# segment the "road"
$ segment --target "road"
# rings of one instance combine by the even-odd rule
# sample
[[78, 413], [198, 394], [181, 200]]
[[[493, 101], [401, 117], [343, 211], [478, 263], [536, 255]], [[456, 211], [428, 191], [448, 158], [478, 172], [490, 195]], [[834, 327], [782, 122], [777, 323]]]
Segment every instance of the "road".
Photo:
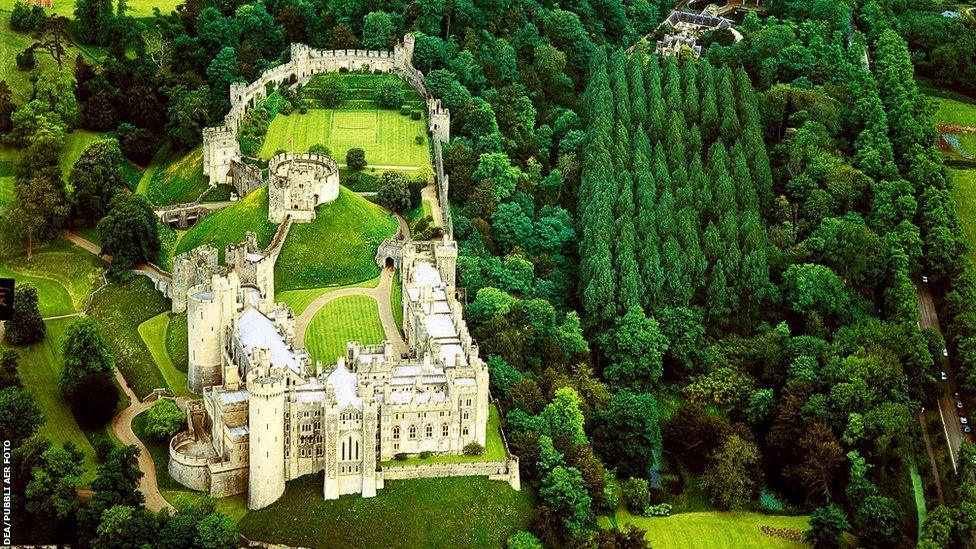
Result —
[[[956, 391], [951, 366], [946, 358], [941, 357], [941, 369], [948, 373], [948, 381], [944, 383], [945, 389], [938, 399], [939, 412], [942, 418], [945, 434], [949, 443], [950, 457], [955, 471], [957, 458], [964, 435], [956, 411], [953, 393]], [[926, 284], [920, 282], [916, 287], [917, 300], [919, 312], [919, 326], [923, 328], [933, 328], [942, 336], [941, 328], [931, 293]]]

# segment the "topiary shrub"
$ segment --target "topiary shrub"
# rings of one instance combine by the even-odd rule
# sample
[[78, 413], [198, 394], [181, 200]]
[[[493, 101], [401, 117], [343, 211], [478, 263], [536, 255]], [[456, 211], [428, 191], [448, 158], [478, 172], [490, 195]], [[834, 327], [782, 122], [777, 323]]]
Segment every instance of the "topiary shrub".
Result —
[[420, 452], [419, 457], [422, 459], [427, 459], [433, 455], [434, 454], [430, 451], [424, 451]]
[[28, 71], [32, 69], [36, 66], [36, 58], [33, 50], [28, 49], [21, 52], [16, 55], [16, 64], [19, 70], [24, 71]]
[[409, 116], [411, 113], [411, 107], [408, 105], [402, 105], [400, 108], [400, 114], [405, 116]]
[[408, 459], [408, 454], [403, 452], [399, 452], [394, 455], [394, 459], [400, 461], [404, 461]]
[[475, 441], [466, 444], [463, 450], [464, 455], [473, 456], [484, 455], [485, 449], [482, 445]]
[[419, 135], [415, 136], [415, 143], [419, 145], [422, 145], [423, 143], [423, 137], [422, 135]]
[[361, 170], [367, 166], [366, 153], [362, 148], [350, 148], [346, 154], [346, 164], [350, 169]]
[[415, 109], [411, 111], [411, 119], [414, 120], [420, 120], [422, 116], [422, 114], [420, 110]]

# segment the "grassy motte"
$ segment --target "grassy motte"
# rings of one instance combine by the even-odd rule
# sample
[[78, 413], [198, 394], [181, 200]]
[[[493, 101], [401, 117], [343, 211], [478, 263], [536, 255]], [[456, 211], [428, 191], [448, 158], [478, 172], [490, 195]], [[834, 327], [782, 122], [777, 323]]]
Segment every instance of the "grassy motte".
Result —
[[431, 463], [464, 463], [486, 461], [500, 461], [505, 460], [507, 456], [501, 434], [500, 415], [496, 406], [492, 403], [489, 407], [489, 418], [486, 431], [486, 439], [485, 452], [480, 455], [432, 455], [427, 458], [411, 457], [405, 460], [393, 460], [380, 463], [383, 468], [394, 468], [398, 466]]
[[114, 354], [117, 366], [137, 397], [143, 398], [157, 388], [170, 387], [139, 332], [139, 325], [170, 308], [168, 301], [159, 294], [148, 279], [142, 276], [135, 276], [127, 282], [113, 282], [94, 295], [88, 313], [101, 324], [103, 336], [108, 340], [110, 348]]
[[329, 302], [314, 315], [306, 330], [305, 345], [313, 359], [322, 361], [323, 364], [334, 364], [337, 358], [344, 355], [347, 342], [354, 341], [364, 344], [374, 344], [382, 342], [385, 338], [376, 300], [366, 296], [345, 296]]
[[168, 312], [163, 312], [145, 321], [138, 326], [138, 333], [152, 356], [160, 372], [174, 396], [185, 396], [191, 394], [188, 388], [187, 375], [185, 371], [179, 371], [174, 365], [168, 352], [167, 341], [167, 336], [170, 319]]
[[248, 513], [239, 523], [240, 532], [252, 540], [306, 547], [500, 547], [505, 539], [517, 530], [529, 528], [533, 513], [534, 495], [527, 487], [516, 493], [507, 483], [479, 477], [468, 477], [391, 481], [371, 499], [354, 494], [327, 501], [322, 498], [323, 474], [300, 477], [288, 483], [285, 494], [275, 503], [264, 509]]
[[250, 231], [256, 234], [259, 246], [264, 247], [270, 244], [278, 225], [268, 220], [268, 200], [267, 187], [260, 187], [231, 206], [210, 214], [192, 227], [178, 241], [173, 256], [178, 255], [205, 244], [213, 245], [218, 251], [221, 261], [227, 244], [243, 242], [246, 232]]
[[146, 183], [140, 182], [140, 187], [145, 186], [145, 193], [148, 199], [155, 205], [163, 205], [183, 203], [195, 201], [199, 196], [209, 188], [209, 183], [203, 172], [203, 150], [201, 145], [189, 151], [171, 151], [168, 142], [153, 159], [147, 172], [151, 169], [151, 173]]
[[361, 148], [365, 150], [368, 164], [379, 166], [420, 167], [430, 164], [427, 132], [424, 120], [414, 120], [395, 111], [375, 108], [358, 110], [334, 109], [311, 109], [305, 114], [295, 111], [288, 115], [278, 114], [271, 122], [260, 152], [260, 158], [269, 159], [278, 151], [305, 152], [312, 144], [323, 144], [329, 147], [335, 159], [344, 164], [346, 152], [351, 148]]
[[[347, 285], [376, 277], [380, 271], [374, 260], [378, 245], [386, 238], [393, 236], [397, 229], [397, 222], [384, 209], [341, 187], [339, 197], [332, 203], [320, 205], [316, 210], [316, 219], [311, 223], [296, 223], [292, 227], [276, 264], [275, 273], [277, 291], [326, 287], [330, 285]], [[190, 232], [180, 242], [181, 249]], [[203, 223], [211, 221], [208, 217]], [[229, 208], [218, 213], [227, 212]]]

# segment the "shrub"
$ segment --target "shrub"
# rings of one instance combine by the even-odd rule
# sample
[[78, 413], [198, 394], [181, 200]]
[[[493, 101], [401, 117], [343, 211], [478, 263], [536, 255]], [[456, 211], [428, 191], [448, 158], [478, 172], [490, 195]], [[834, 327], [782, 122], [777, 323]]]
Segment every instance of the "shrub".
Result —
[[361, 170], [367, 166], [366, 154], [364, 150], [360, 148], [350, 148], [346, 154], [346, 163], [349, 168], [357, 170]]
[[299, 113], [303, 115], [307, 114], [308, 110], [307, 106], [304, 102], [300, 105], [299, 109]]
[[423, 144], [423, 137], [422, 135], [418, 135], [416, 136], [415, 137], [415, 143], [419, 145]]
[[113, 416], [119, 400], [119, 391], [112, 378], [108, 373], [99, 372], [86, 377], [77, 384], [75, 392], [69, 399], [69, 403], [74, 415], [82, 425], [91, 426], [101, 426], [106, 424]]
[[525, 531], [517, 531], [507, 538], [505, 545], [506, 545], [507, 549], [542, 549], [545, 547], [540, 540], [532, 533]]
[[143, 128], [137, 128], [127, 123], [119, 124], [118, 131], [118, 139], [121, 151], [124, 156], [131, 161], [137, 164], [145, 166], [150, 162], [156, 150], [159, 141], [156, 135], [150, 130]]
[[330, 107], [336, 107], [341, 105], [348, 97], [348, 88], [343, 78], [335, 73], [328, 73], [321, 79], [321, 83], [314, 88], [306, 88], [306, 95], [320, 100]]
[[28, 49], [21, 52], [16, 55], [16, 64], [19, 70], [26, 71], [33, 69], [36, 65], [36, 58], [33, 50]]
[[42, 340], [46, 333], [46, 326], [39, 311], [38, 302], [38, 295], [35, 287], [29, 283], [16, 284], [13, 299], [14, 299], [12, 319], [5, 322], [5, 337], [8, 342], [14, 345], [29, 345]]
[[430, 166], [425, 165], [419, 170], [415, 174], [413, 181], [425, 187], [429, 182], [433, 181], [434, 173]]
[[464, 455], [473, 456], [484, 455], [485, 449], [482, 445], [475, 441], [466, 444], [463, 450]]
[[146, 427], [146, 433], [159, 440], [167, 440], [180, 431], [186, 418], [186, 415], [173, 401], [166, 399], [158, 399], [148, 411]]
[[29, 6], [23, 2], [19, 1], [14, 4], [10, 19], [11, 28], [16, 31], [21, 32], [26, 32], [38, 30], [44, 24], [46, 17], [43, 8], [37, 5]]
[[420, 110], [415, 109], [411, 111], [411, 118], [414, 120], [420, 120], [422, 116], [422, 114]]
[[409, 116], [411, 112], [411, 107], [408, 105], [402, 105], [400, 108], [400, 114], [405, 116]]
[[403, 452], [399, 452], [394, 455], [394, 459], [400, 461], [404, 461], [408, 459], [408, 454]]
[[284, 115], [290, 115], [293, 111], [294, 107], [292, 103], [291, 102], [287, 102], [280, 108], [279, 112]]
[[761, 525], [760, 529], [762, 533], [768, 536], [787, 540], [797, 542], [804, 542], [804, 532], [798, 529], [786, 527], [775, 527], [767, 525]]
[[433, 452], [424, 450], [426, 451], [424, 451], [420, 452], [419, 457], [422, 459], [427, 459], [433, 455]]
[[309, 146], [308, 152], [312, 154], [327, 156], [332, 157], [332, 153], [329, 147], [323, 144], [317, 143]]
[[383, 81], [376, 89], [374, 94], [374, 98], [377, 104], [382, 107], [394, 109], [398, 107], [402, 104], [404, 97], [403, 89], [399, 79], [390, 78]]
[[784, 508], [782, 504], [773, 493], [763, 489], [760, 493], [759, 500], [760, 508], [764, 511], [770, 513], [779, 513], [784, 512]]
[[621, 483], [621, 488], [622, 496], [627, 507], [633, 514], [643, 514], [644, 510], [651, 506], [651, 498], [649, 484], [647, 479], [630, 477], [630, 478]]
[[671, 504], [665, 503], [661, 503], [656, 505], [652, 505], [645, 508], [641, 514], [647, 517], [663, 517], [670, 516], [673, 508]]

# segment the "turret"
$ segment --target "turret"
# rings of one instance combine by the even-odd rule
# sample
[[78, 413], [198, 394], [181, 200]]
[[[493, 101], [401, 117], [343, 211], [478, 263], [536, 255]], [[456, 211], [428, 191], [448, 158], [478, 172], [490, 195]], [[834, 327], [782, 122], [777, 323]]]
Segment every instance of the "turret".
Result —
[[[263, 368], [256, 368], [247, 375], [247, 389], [249, 393], [249, 459], [250, 465], [248, 487], [248, 509], [255, 510], [263, 508], [274, 502], [284, 493], [285, 485], [284, 442], [284, 398], [285, 384], [283, 378], [277, 372]], [[259, 358], [254, 363], [262, 362]]]
[[221, 384], [221, 366], [225, 332], [224, 327], [231, 322], [236, 311], [236, 300], [239, 284], [235, 273], [225, 277], [214, 275], [210, 283], [197, 285], [191, 288], [188, 293], [187, 321], [188, 325], [188, 389], [195, 394], [202, 394], [204, 387]]

